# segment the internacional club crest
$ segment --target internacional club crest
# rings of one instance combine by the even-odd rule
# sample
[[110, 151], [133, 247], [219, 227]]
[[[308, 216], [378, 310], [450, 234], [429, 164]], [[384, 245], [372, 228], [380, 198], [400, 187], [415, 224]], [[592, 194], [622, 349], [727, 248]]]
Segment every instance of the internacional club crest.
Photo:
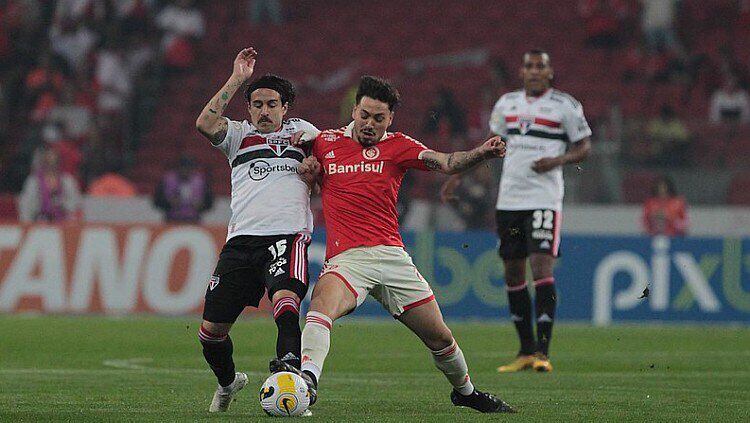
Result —
[[362, 153], [365, 159], [369, 160], [373, 160], [377, 159], [380, 155], [380, 152], [377, 146], [373, 146], [367, 148], [362, 151]]

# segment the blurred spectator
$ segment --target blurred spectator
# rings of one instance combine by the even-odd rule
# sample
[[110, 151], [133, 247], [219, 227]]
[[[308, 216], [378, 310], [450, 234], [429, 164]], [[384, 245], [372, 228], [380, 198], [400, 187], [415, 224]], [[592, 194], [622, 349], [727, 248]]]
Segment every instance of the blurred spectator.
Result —
[[677, 11], [678, 0], [641, 0], [642, 7], [641, 16], [641, 26], [645, 39], [646, 46], [652, 51], [657, 51], [662, 49], [671, 50], [681, 50], [675, 34], [674, 25], [675, 18]]
[[283, 17], [280, 0], [250, 0], [249, 5], [251, 22], [255, 24], [261, 24], [269, 22], [275, 25], [280, 25], [283, 21]]
[[710, 111], [710, 121], [715, 124], [724, 123], [746, 123], [750, 122], [750, 98], [747, 92], [739, 87], [735, 77], [731, 76], [726, 80], [724, 87], [716, 91], [711, 98]]
[[84, 140], [88, 135], [91, 130], [93, 123], [93, 111], [76, 101], [74, 86], [69, 83], [64, 85], [59, 96], [59, 103], [51, 109], [47, 117], [48, 121], [59, 123], [61, 126], [65, 137], [73, 140], [80, 141]]
[[156, 24], [164, 33], [162, 40], [162, 48], [167, 65], [175, 69], [185, 69], [192, 65], [195, 59], [194, 41], [203, 37], [205, 30], [204, 18], [201, 10], [195, 7], [192, 0], [177, 0], [172, 4], [167, 6], [156, 16]]
[[134, 184], [122, 175], [114, 171], [111, 171], [100, 176], [93, 181], [89, 186], [88, 191], [88, 195], [95, 197], [132, 197], [137, 195], [137, 190]]
[[465, 113], [458, 104], [455, 99], [452, 91], [444, 87], [438, 89], [436, 103], [429, 108], [424, 127], [424, 131], [428, 134], [433, 134], [440, 131], [440, 122], [446, 119], [449, 126], [450, 135], [462, 135], [466, 133], [467, 129], [467, 125]]
[[98, 53], [95, 69], [95, 79], [99, 86], [98, 105], [99, 111], [105, 114], [117, 114], [122, 112], [132, 91], [133, 81], [125, 57], [125, 52], [117, 34], [112, 34], [106, 38], [104, 46]]
[[659, 116], [649, 121], [646, 128], [646, 133], [649, 139], [650, 160], [653, 164], [672, 165], [681, 165], [685, 164], [688, 149], [690, 140], [690, 133], [686, 125], [675, 113], [672, 107], [664, 105], [661, 109]]
[[465, 224], [466, 229], [472, 230], [487, 229], [492, 227], [492, 212], [494, 209], [494, 194], [497, 189], [492, 170], [489, 164], [481, 164], [463, 177], [460, 184], [455, 191], [455, 196], [450, 203], [461, 217]]
[[77, 143], [67, 138], [64, 133], [60, 124], [53, 122], [49, 122], [43, 127], [41, 132], [42, 140], [47, 147], [55, 151], [58, 155], [59, 167], [60, 171], [73, 177], [78, 181], [80, 174], [79, 174], [82, 161], [82, 155]]
[[77, 218], [76, 213], [79, 209], [81, 200], [78, 185], [74, 178], [60, 169], [60, 161], [58, 153], [53, 148], [45, 148], [41, 153], [35, 164], [33, 171], [26, 180], [18, 201], [19, 219], [24, 222], [40, 221], [57, 222]]
[[616, 7], [618, 2], [614, 0], [582, 0], [579, 4], [579, 10], [580, 16], [585, 20], [586, 43], [590, 46], [598, 48], [613, 48], [619, 46], [621, 42], [621, 33], [620, 24], [618, 20]]
[[201, 214], [213, 207], [213, 195], [207, 180], [203, 172], [197, 169], [193, 159], [184, 155], [179, 162], [178, 168], [165, 174], [154, 195], [154, 205], [165, 212], [165, 220], [176, 222], [199, 222]]
[[83, 72], [89, 55], [98, 41], [98, 35], [87, 26], [85, 22], [81, 21], [64, 20], [57, 23], [51, 27], [49, 33], [50, 45], [53, 51], [65, 59], [69, 68], [77, 73]]
[[687, 233], [688, 225], [688, 221], [687, 208], [685, 200], [682, 196], [678, 196], [673, 183], [667, 176], [662, 176], [656, 182], [652, 190], [652, 196], [644, 204], [642, 220], [645, 232], [652, 236], [664, 235], [667, 236], [683, 236]]

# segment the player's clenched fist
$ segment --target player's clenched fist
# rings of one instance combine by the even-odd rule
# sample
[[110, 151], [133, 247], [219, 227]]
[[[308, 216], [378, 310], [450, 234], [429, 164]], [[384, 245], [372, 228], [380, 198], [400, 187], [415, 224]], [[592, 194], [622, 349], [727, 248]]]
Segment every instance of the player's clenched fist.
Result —
[[317, 180], [319, 173], [320, 175], [321, 166], [317, 159], [313, 156], [308, 156], [310, 157], [306, 157], [298, 167], [298, 173], [301, 179], [306, 182], [308, 186], [313, 187]]
[[506, 143], [504, 139], [498, 135], [487, 140], [481, 147], [486, 151], [486, 155], [490, 157], [504, 157], [506, 152]]
[[256, 60], [258, 54], [253, 47], [249, 47], [240, 51], [236, 57], [233, 64], [233, 76], [239, 79], [243, 82], [246, 82], [252, 76]]

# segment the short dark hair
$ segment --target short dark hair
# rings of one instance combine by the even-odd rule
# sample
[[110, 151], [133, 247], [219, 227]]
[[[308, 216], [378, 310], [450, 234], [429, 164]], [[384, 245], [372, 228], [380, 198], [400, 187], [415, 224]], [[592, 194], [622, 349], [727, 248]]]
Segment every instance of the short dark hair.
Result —
[[248, 103], [250, 103], [251, 93], [260, 88], [265, 88], [273, 90], [279, 93], [281, 99], [282, 105], [292, 106], [295, 99], [295, 89], [293, 84], [288, 80], [273, 74], [267, 74], [250, 83], [245, 92], [245, 97]]
[[546, 56], [548, 61], [551, 61], [549, 53], [547, 51], [540, 49], [533, 49], [526, 51], [522, 56], [524, 61], [525, 61], [527, 56], [533, 55]]
[[389, 110], [392, 111], [400, 104], [400, 95], [397, 89], [394, 87], [387, 81], [381, 78], [366, 75], [361, 78], [356, 95], [356, 104], [359, 104], [362, 98], [366, 96], [383, 102], [388, 104]]
[[653, 185], [651, 191], [653, 196], [656, 196], [658, 193], [658, 188], [660, 184], [664, 184], [666, 186], [668, 194], [673, 197], [679, 194], [674, 183], [670, 177], [666, 173], [658, 176]]

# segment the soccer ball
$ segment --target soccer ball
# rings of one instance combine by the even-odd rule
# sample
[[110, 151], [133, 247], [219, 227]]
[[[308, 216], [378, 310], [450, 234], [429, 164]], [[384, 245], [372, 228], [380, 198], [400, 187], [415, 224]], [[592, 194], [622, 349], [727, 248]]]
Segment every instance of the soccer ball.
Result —
[[310, 404], [310, 400], [308, 392], [308, 387], [303, 378], [296, 374], [289, 372], [280, 372], [272, 375], [266, 379], [260, 390], [260, 400], [261, 406], [266, 413], [271, 416], [300, 416], [306, 411]]

